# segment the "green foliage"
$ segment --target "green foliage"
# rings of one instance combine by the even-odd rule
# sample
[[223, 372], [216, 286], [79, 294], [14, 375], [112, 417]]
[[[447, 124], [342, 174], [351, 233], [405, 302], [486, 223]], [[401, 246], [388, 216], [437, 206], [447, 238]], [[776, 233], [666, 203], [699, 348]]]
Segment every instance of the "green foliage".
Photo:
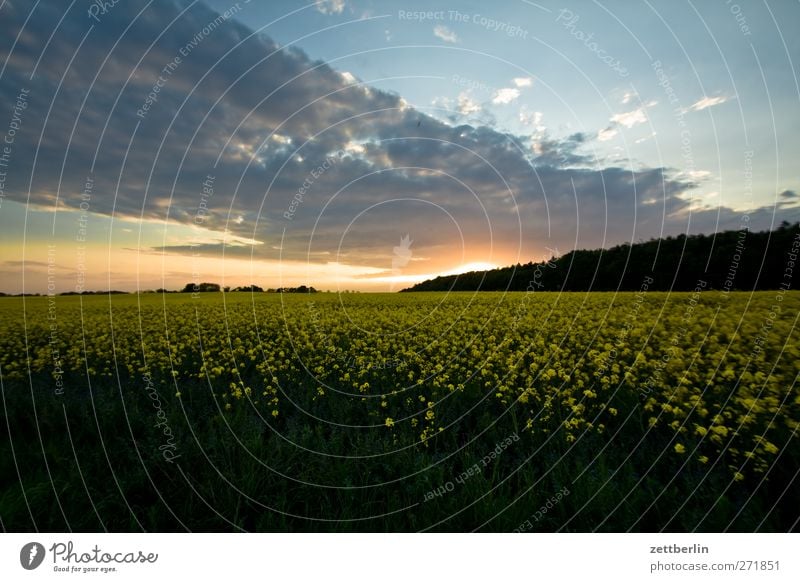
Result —
[[645, 277], [652, 277], [651, 290], [691, 291], [699, 279], [706, 281], [710, 289], [743, 290], [777, 289], [783, 282], [783, 269], [793, 241], [800, 233], [800, 223], [784, 223], [776, 231], [752, 232], [747, 230], [722, 232], [712, 235], [683, 235], [633, 244], [624, 244], [605, 249], [571, 251], [543, 262], [511, 266], [492, 270], [439, 277], [419, 283], [403, 291], [588, 291], [636, 291]]

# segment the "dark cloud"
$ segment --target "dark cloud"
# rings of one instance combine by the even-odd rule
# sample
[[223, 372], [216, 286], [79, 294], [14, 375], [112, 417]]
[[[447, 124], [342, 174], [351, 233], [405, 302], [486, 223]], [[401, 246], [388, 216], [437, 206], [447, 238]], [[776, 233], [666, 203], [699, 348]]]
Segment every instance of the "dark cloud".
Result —
[[[0, 60], [6, 63], [0, 82], [3, 118], [10, 117], [14, 101], [23, 87], [31, 92], [13, 154], [13, 165], [6, 184], [8, 198], [23, 202], [29, 197], [33, 204], [52, 205], [57, 195], [65, 207], [77, 207], [88, 176], [92, 176], [91, 211], [99, 213], [196, 223], [201, 209], [203, 226], [265, 243], [252, 248], [224, 246], [225, 253], [292, 258], [346, 256], [351, 263], [379, 263], [401, 234], [411, 233], [417, 253], [453, 252], [492, 244], [508, 253], [519, 248], [524, 259], [548, 245], [589, 247], [677, 232], [737, 227], [738, 215], [727, 208], [692, 210], [687, 194], [694, 185], [671, 177], [665, 169], [626, 170], [615, 167], [595, 167], [596, 161], [580, 150], [590, 138], [579, 132], [562, 140], [505, 134], [487, 125], [445, 123], [408, 106], [399, 96], [362, 85], [292, 47], [283, 47], [232, 19], [223, 19], [202, 3], [125, 1], [117, 3], [96, 21], [88, 17], [89, 1], [79, 2], [65, 15], [66, 3], [51, 1], [39, 3], [28, 20], [27, 4], [7, 2], [0, 12]], [[178, 243], [153, 250], [198, 253], [198, 245]], [[202, 254], [223, 253], [221, 243], [203, 243]], [[772, 209], [761, 209], [751, 215], [770, 224]], [[213, 176], [213, 195], [204, 197], [202, 184]], [[144, 110], [154, 86], [159, 89], [155, 100]]]
[[69, 270], [64, 267], [56, 264], [50, 264], [44, 261], [28, 260], [11, 260], [9, 261], [3, 261], [0, 265], [7, 267], [20, 268], [50, 268], [58, 270]]

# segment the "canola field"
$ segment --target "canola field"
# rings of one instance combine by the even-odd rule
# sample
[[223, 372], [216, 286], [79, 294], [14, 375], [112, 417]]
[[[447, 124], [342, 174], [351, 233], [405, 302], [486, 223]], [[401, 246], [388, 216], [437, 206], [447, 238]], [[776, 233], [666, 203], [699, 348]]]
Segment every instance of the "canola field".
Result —
[[6, 438], [0, 442], [0, 518], [9, 530], [141, 531], [786, 531], [798, 528], [800, 488], [798, 319], [800, 294], [790, 291], [724, 293], [699, 286], [694, 293], [649, 292], [645, 283], [639, 293], [538, 293], [278, 294], [222, 293], [0, 298], [0, 377]]

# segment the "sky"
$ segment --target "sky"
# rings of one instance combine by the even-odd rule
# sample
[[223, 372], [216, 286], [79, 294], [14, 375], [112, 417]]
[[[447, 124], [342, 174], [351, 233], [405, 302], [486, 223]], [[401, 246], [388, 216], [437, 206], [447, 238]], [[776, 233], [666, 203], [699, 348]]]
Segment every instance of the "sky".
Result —
[[267, 287], [306, 285], [332, 290], [395, 291], [432, 276], [546, 259], [576, 249], [605, 247], [683, 233], [711, 233], [748, 226], [758, 231], [800, 220], [800, 81], [799, 2], [563, 1], [444, 2], [357, 0], [294, 1], [194, 0], [42, 1], [0, 0], [0, 292], [177, 289], [192, 281]]

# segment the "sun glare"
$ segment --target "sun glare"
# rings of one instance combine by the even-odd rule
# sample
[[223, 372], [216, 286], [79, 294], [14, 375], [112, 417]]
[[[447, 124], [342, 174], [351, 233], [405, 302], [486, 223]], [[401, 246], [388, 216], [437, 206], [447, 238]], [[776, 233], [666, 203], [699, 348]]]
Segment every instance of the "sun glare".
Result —
[[495, 264], [487, 262], [469, 262], [471, 263], [466, 263], [452, 270], [441, 273], [442, 276], [453, 275], [477, 271], [482, 271], [495, 269], [499, 266]]

